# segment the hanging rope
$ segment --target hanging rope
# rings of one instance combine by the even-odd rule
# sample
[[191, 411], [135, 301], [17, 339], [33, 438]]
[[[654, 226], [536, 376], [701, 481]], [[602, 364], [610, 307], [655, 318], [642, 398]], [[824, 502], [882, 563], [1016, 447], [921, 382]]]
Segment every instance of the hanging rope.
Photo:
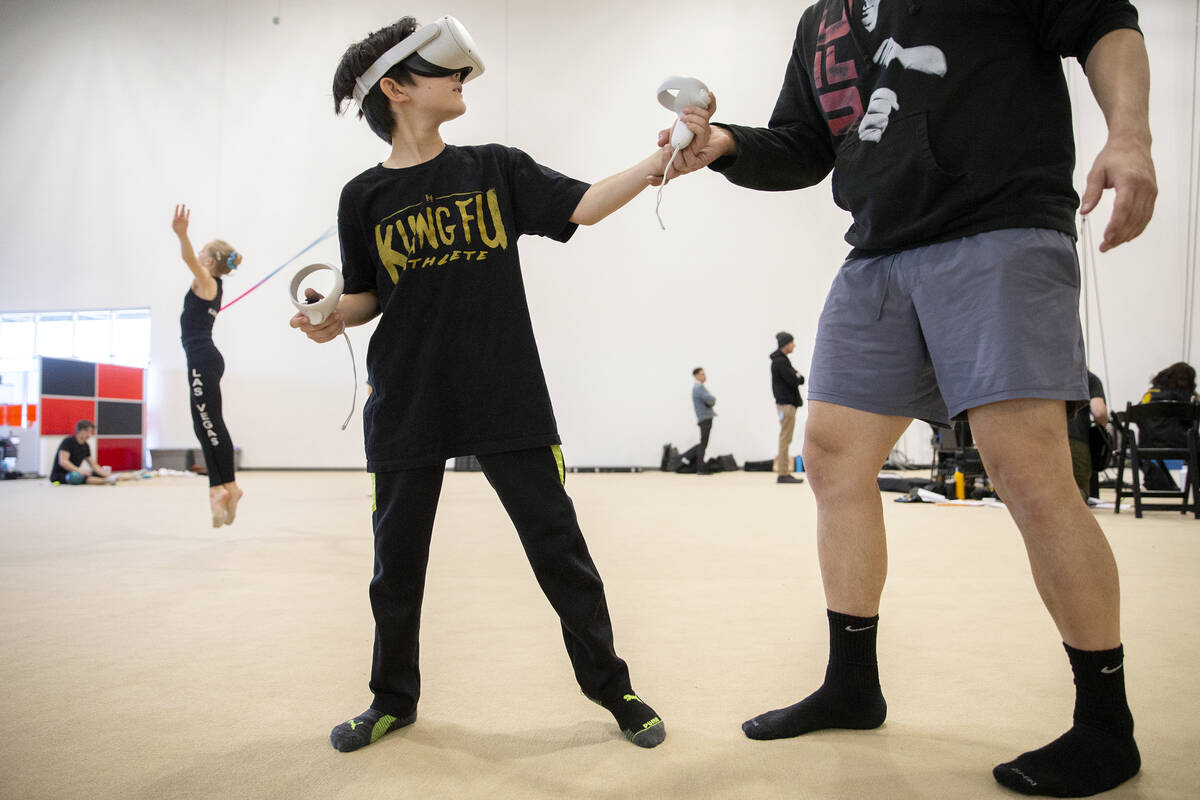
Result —
[[[1094, 298], [1096, 307], [1103, 368], [1103, 379], [1109, 386], [1110, 377], [1100, 295], [1100, 289], [1098, 283], [1098, 276], [1093, 256], [1093, 246], [1088, 217], [1082, 217], [1080, 225], [1082, 258], [1084, 298], [1085, 302], [1085, 317], [1087, 321], [1087, 338], [1089, 349], [1087, 355], [1090, 363], [1090, 346], [1091, 334], [1089, 305], [1088, 301], [1089, 295]], [[1091, 293], [1086, 289], [1090, 280], [1092, 287]]]
[[253, 291], [297, 259], [306, 252], [336, 233], [336, 226], [328, 229], [315, 240], [245, 291], [221, 307], [220, 312], [225, 310]]
[[1200, 0], [1196, 0], [1196, 10], [1194, 18], [1193, 76], [1193, 93], [1191, 114], [1188, 194], [1187, 201], [1187, 232], [1185, 256], [1185, 274], [1182, 361], [1191, 362], [1191, 346], [1195, 327], [1198, 257], [1200, 249], [1200, 227], [1196, 219], [1200, 204], [1200, 170], [1197, 165], [1197, 149], [1200, 145], [1197, 138], [1197, 107], [1200, 103], [1200, 28]]

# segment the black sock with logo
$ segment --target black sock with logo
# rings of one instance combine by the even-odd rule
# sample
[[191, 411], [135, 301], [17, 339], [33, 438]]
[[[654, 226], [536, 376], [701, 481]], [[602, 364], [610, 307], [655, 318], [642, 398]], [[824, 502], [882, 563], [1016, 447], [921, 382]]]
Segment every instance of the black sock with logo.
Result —
[[824, 684], [815, 692], [792, 706], [767, 712], [743, 723], [742, 728], [748, 738], [762, 740], [792, 737], [827, 728], [866, 729], [876, 728], [883, 724], [887, 706], [881, 692], [876, 655], [876, 639], [878, 616], [866, 618], [843, 614], [829, 610], [828, 615], [830, 631], [830, 653]]
[[1136, 774], [1140, 768], [1140, 755], [1133, 737], [1133, 721], [1126, 699], [1123, 664], [1123, 647], [1101, 651], [1081, 651], [1064, 644], [1074, 673], [1076, 697], [1072, 728], [1053, 742], [1037, 750], [1027, 752], [1010, 762], [996, 766], [992, 774], [1001, 785], [1024, 794], [1060, 797], [1079, 797], [1092, 795], [1113, 788]]
[[330, 741], [334, 748], [342, 752], [350, 752], [375, 742], [381, 737], [394, 730], [412, 724], [416, 718], [415, 710], [408, 715], [399, 718], [370, 707], [354, 718], [336, 726], [331, 730]]
[[629, 741], [640, 747], [653, 748], [665, 740], [665, 725], [655, 711], [635, 694], [631, 692], [604, 700], [592, 699], [612, 714], [622, 732]]

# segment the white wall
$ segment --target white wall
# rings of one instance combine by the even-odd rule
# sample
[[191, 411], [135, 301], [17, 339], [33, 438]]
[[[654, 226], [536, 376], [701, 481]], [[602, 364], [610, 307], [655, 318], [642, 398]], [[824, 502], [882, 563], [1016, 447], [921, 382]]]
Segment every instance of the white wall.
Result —
[[[316, 0], [24, 0], [0, 4], [0, 310], [151, 306], [155, 338], [149, 375], [148, 433], [151, 447], [189, 446], [193, 442], [177, 319], [188, 278], [168, 223], [175, 202], [191, 204], [193, 241], [225, 237], [247, 256], [226, 290], [232, 298], [332, 225], [340, 186], [388, 152], [360, 121], [334, 117], [328, 84], [345, 46], [406, 12], [425, 20], [450, 12], [467, 22], [488, 64], [487, 75], [467, 85], [468, 115], [443, 129], [451, 143], [498, 141], [526, 149], [542, 162], [580, 178], [596, 180], [646, 156], [670, 117], [653, 99], [658, 80], [673, 72], [703, 77], [719, 97], [718, 119], [764, 125], [778, 90], [800, 6], [780, 0], [747, 4], [734, 15], [717, 3], [544, 3], [531, 0], [391, 3], [355, 0], [335, 4]], [[802, 192], [771, 194], [739, 190], [711, 173], [667, 187], [662, 207], [668, 231], [658, 230], [651, 191], [596, 228], [582, 229], [567, 246], [526, 238], [521, 245], [530, 305], [568, 459], [574, 464], [655, 464], [661, 442], [690, 443], [696, 433], [689, 400], [692, 366], [703, 365], [720, 403], [710, 451], [757, 459], [771, 456], [777, 429], [767, 376], [774, 331], [787, 328], [798, 339], [794, 361], [805, 372], [824, 292], [847, 249], [841, 237], [850, 219], [832, 204], [828, 184]], [[1141, 239], [1096, 259], [1110, 371], [1092, 354], [1117, 406], [1141, 393], [1151, 373], [1182, 356], [1189, 160], [1194, 106], [1195, 0], [1157, 0], [1140, 4], [1154, 72], [1152, 111], [1161, 192], [1156, 217]], [[312, 344], [287, 328], [286, 271], [221, 316], [215, 338], [226, 359], [226, 418], [247, 466], [357, 466], [362, 464], [360, 423], [339, 432], [353, 389], [344, 346]], [[1081, 185], [1103, 138], [1103, 121], [1074, 65]], [[927, 453], [928, 427], [915, 425], [904, 445], [914, 459]], [[361, 376], [370, 327], [352, 331]], [[331, 239], [300, 261], [338, 260]]]

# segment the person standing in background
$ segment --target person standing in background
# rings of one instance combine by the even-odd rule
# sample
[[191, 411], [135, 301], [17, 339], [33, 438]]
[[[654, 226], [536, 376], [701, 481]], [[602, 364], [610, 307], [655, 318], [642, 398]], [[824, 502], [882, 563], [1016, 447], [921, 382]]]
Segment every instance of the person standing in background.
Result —
[[695, 380], [692, 390], [692, 397], [693, 405], [700, 431], [700, 442], [683, 454], [682, 458], [694, 465], [696, 474], [705, 475], [711, 473], [705, 466], [705, 452], [709, 439], [715, 413], [712, 409], [717, 399], [705, 388], [706, 376], [705, 370], [701, 367], [696, 367], [692, 373]]
[[788, 356], [795, 348], [794, 338], [790, 333], [781, 331], [776, 336], [778, 347], [770, 356], [772, 388], [779, 416], [780, 428], [778, 444], [778, 452], [774, 462], [774, 471], [778, 474], [777, 483], [803, 483], [803, 479], [792, 476], [793, 462], [788, 452], [793, 436], [797, 408], [802, 405], [802, 399], [798, 387], [804, 383], [804, 376], [794, 369]]

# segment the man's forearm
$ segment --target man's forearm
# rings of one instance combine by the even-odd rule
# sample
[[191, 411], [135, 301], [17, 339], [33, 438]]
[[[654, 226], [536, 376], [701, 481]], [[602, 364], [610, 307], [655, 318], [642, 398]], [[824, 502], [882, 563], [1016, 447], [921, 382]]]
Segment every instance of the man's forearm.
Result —
[[[796, 124], [771, 128], [754, 128], [740, 125], [718, 124], [713, 125], [716, 152], [721, 153], [710, 166], [736, 185], [758, 190], [783, 191], [806, 188], [821, 183], [833, 168], [834, 152], [828, 140], [817, 136], [805, 125]], [[723, 128], [723, 135], [715, 133]]]
[[1093, 93], [1105, 117], [1110, 137], [1129, 138], [1142, 142], [1148, 147], [1151, 138], [1148, 111], [1150, 73], [1147, 53], [1143, 37], [1137, 30], [1120, 29], [1108, 33], [1097, 42], [1088, 55], [1085, 70]]

